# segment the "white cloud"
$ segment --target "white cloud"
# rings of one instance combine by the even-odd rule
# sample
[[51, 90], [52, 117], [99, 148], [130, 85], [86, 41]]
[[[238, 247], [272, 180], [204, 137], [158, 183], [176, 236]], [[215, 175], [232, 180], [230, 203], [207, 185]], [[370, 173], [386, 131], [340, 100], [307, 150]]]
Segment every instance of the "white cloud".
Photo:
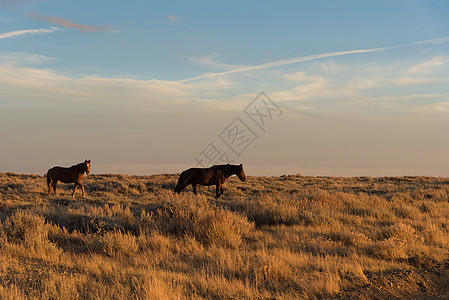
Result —
[[18, 30], [10, 32], [2, 33], [0, 33], [0, 39], [10, 38], [15, 37], [30, 35], [37, 35], [50, 33], [60, 30], [60, 29], [55, 27], [51, 27], [48, 29], [34, 29]]
[[395, 102], [406, 101], [427, 100], [440, 98], [446, 96], [443, 94], [406, 94], [408, 95], [404, 95], [396, 96], [386, 95], [378, 97], [374, 97], [370, 98], [371, 101], [382, 102]]
[[427, 74], [442, 66], [448, 62], [449, 61], [446, 57], [440, 56], [439, 56], [432, 58], [432, 59], [419, 64], [415, 65], [410, 68], [410, 72], [415, 73], [422, 73]]
[[438, 78], [430, 77], [415, 77], [405, 76], [402, 76], [391, 79], [391, 83], [393, 84], [400, 85], [405, 85], [403, 86], [409, 85], [413, 86], [420, 85], [432, 84], [436, 83], [440, 83], [443, 81], [447, 81], [447, 79]]
[[300, 72], [296, 72], [293, 74], [286, 74], [282, 77], [290, 81], [297, 82], [306, 82], [315, 80], [318, 78], [315, 76], [308, 76], [302, 71], [298, 71]]
[[446, 111], [448, 107], [444, 101], [447, 97], [447, 83], [449, 79], [434, 72], [430, 72], [432, 66], [439, 66], [443, 59], [431, 60], [421, 67], [428, 67], [429, 73], [421, 74], [416, 77], [403, 75], [410, 74], [410, 65], [409, 61], [396, 62], [392, 63], [386, 62], [377, 62], [374, 68], [372, 62], [350, 64], [346, 62], [342, 65], [332, 62], [330, 73], [327, 68], [320, 68], [324, 63], [313, 64], [300, 71], [279, 76], [287, 81], [282, 82], [282, 88], [275, 92], [271, 92], [271, 96], [278, 101], [285, 101], [291, 107], [298, 105], [306, 107], [308, 111], [313, 111], [317, 114], [322, 114], [331, 111], [360, 113], [379, 116], [387, 112], [399, 112], [407, 114], [412, 114], [420, 112], [429, 114]]
[[[174, 81], [168, 81], [155, 79], [145, 80], [130, 78], [110, 78], [98, 76], [72, 76], [46, 68], [31, 67], [29, 66], [53, 59], [33, 54], [22, 58], [19, 52], [9, 56], [9, 60], [0, 60], [0, 88], [5, 87], [2, 99], [9, 99], [9, 103], [28, 101], [45, 104], [58, 103], [68, 104], [73, 103], [90, 103], [98, 107], [106, 103], [120, 103], [151, 110], [168, 109], [177, 111], [185, 109], [193, 109], [193, 107], [207, 109], [220, 107], [227, 110], [241, 109], [243, 105], [236, 105], [239, 99], [232, 99], [232, 95], [226, 95], [222, 92], [232, 89], [233, 83], [221, 78], [214, 80], [198, 82], [187, 84]], [[17, 59], [18, 63], [11, 63]]]
[[178, 97], [180, 94], [179, 90], [182, 85], [177, 83], [173, 84], [167, 82], [156, 80], [141, 80], [121, 78], [117, 79], [113, 78], [104, 78], [91, 76], [75, 77], [70, 77], [65, 74], [56, 72], [50, 69], [23, 67], [15, 65], [3, 64], [0, 67], [0, 85], [9, 86], [15, 94], [19, 94], [23, 91], [38, 89], [47, 96], [53, 93], [59, 93], [56, 97], [60, 97], [62, 93], [82, 95], [94, 98], [100, 97], [106, 99], [109, 97], [116, 98], [123, 97], [124, 102], [129, 100], [128, 93], [135, 95], [138, 94], [142, 96], [149, 95], [171, 94]]
[[425, 114], [432, 113], [448, 113], [449, 111], [449, 102], [436, 102], [438, 103], [433, 103], [420, 105], [412, 106], [411, 111], [419, 113], [427, 113]]
[[51, 62], [57, 59], [55, 58], [54, 58], [38, 54], [33, 54], [22, 52], [8, 52], [4, 53], [0, 53], [0, 62], [2, 62], [2, 64], [14, 66], [27, 65], [27, 66], [32, 65], [38, 65]]
[[308, 78], [306, 82], [298, 85], [293, 88], [273, 93], [272, 98], [281, 101], [291, 101], [293, 100], [298, 101], [302, 101], [308, 99], [314, 100], [318, 98], [325, 98], [335, 96], [335, 88], [333, 88], [329, 80], [323, 77], [319, 77], [317, 76], [312, 79]]
[[296, 85], [293, 88], [277, 92], [272, 96], [283, 101], [294, 100], [300, 101], [307, 100], [314, 100], [323, 99], [343, 101], [351, 102], [361, 97], [366, 90], [375, 88], [382, 84], [379, 80], [376, 74], [367, 74], [363, 77], [361, 76], [358, 77], [348, 76], [347, 72], [354, 71], [354, 68], [340, 68], [337, 64], [333, 64], [335, 69], [340, 71], [331, 75], [325, 71], [323, 76], [322, 72], [314, 73], [317, 75], [307, 75], [303, 70], [292, 74], [286, 74], [281, 77]]
[[368, 77], [359, 77], [351, 78], [348, 82], [346, 86], [346, 88], [352, 90], [363, 91], [368, 89], [372, 89], [379, 86], [381, 84], [381, 80], [375, 76], [372, 76]]
[[195, 57], [187, 57], [189, 61], [193, 62], [193, 63], [212, 68], [217, 69], [221, 69], [230, 70], [243, 67], [243, 66], [225, 64], [219, 61], [217, 58], [221, 57], [220, 56], [219, 54], [209, 54], [209, 55], [202, 57], [197, 58]]
[[339, 72], [341, 67], [334, 62], [330, 61], [325, 61], [327, 62], [320, 63], [319, 66], [328, 74], [335, 74]]

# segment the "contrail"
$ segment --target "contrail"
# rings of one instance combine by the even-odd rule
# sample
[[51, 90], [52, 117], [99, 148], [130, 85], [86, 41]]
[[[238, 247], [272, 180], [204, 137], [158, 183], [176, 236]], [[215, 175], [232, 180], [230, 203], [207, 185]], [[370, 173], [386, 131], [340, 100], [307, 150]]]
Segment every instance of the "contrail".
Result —
[[48, 29], [34, 29], [18, 30], [10, 32], [2, 33], [0, 33], [0, 39], [2, 39], [20, 36], [27, 35], [39, 34], [43, 34], [50, 33], [61, 29], [55, 27], [51, 27]]
[[445, 37], [436, 39], [420, 41], [407, 44], [397, 45], [386, 47], [352, 50], [326, 53], [310, 55], [309, 56], [297, 57], [270, 62], [259, 65], [253, 66], [249, 66], [241, 67], [226, 71], [214, 73], [208, 73], [194, 77], [189, 78], [177, 81], [180, 83], [188, 82], [220, 76], [250, 71], [275, 67], [297, 63], [302, 62], [315, 60], [324, 58], [335, 57], [346, 55], [364, 53], [377, 52], [411, 46], [415, 45], [432, 44], [444, 43], [449, 42], [449, 37]]

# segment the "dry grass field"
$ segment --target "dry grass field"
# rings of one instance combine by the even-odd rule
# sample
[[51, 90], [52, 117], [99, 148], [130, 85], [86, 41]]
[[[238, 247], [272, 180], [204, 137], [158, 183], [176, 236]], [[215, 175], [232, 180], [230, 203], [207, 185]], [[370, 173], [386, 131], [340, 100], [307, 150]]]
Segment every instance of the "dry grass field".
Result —
[[268, 177], [248, 177], [245, 183], [232, 176], [226, 183], [223, 197], [215, 200], [213, 187], [200, 187], [196, 198], [189, 189], [178, 195], [172, 193], [179, 175], [167, 174], [150, 176], [90, 175], [83, 180], [87, 196], [81, 199], [79, 190], [74, 198], [70, 197], [73, 184], [59, 184], [59, 195], [46, 196], [46, 177], [6, 173], [0, 175], [0, 292], [2, 299], [295, 299], [301, 298], [374, 299], [425, 299], [449, 297], [449, 179], [426, 177], [341, 178], [294, 176]]

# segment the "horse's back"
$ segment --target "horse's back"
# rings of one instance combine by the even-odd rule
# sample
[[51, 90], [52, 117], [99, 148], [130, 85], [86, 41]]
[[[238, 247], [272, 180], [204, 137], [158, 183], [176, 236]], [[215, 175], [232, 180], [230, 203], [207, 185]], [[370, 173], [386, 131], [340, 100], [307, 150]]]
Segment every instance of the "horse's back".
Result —
[[51, 179], [57, 181], [55, 180], [60, 181], [64, 183], [71, 183], [73, 182], [73, 178], [71, 170], [71, 168], [67, 168], [58, 166], [55, 166], [48, 170], [47, 175], [47, 177], [51, 177]]
[[180, 176], [180, 180], [186, 184], [192, 184], [211, 185], [215, 184], [215, 180], [211, 180], [216, 176], [214, 176], [216, 172], [214, 172], [214, 170], [210, 168], [191, 168], [182, 172]]
[[47, 176], [53, 176], [59, 173], [60, 169], [62, 169], [62, 167], [57, 166], [50, 168], [47, 172]]
[[202, 174], [204, 172], [204, 168], [190, 168], [186, 170], [184, 170], [181, 174], [181, 176], [188, 176]]
[[190, 181], [190, 179], [198, 173], [199, 168], [192, 168], [185, 170], [180, 174], [179, 181], [186, 182], [186, 181]]

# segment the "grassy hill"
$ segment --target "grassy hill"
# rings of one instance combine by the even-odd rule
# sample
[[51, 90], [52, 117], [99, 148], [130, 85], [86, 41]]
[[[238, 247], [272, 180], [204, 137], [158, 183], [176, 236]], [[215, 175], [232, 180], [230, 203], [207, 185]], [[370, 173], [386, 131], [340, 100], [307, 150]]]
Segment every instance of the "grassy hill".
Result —
[[372, 299], [449, 297], [449, 179], [428, 177], [367, 177], [347, 178], [292, 176], [270, 177], [248, 177], [244, 183], [233, 177], [225, 183], [224, 195], [218, 199], [213, 198], [214, 187], [200, 187], [196, 198], [189, 188], [178, 196], [172, 193], [179, 175], [167, 174], [150, 176], [92, 175], [83, 180], [87, 196], [81, 199], [79, 189], [75, 198], [70, 197], [73, 185], [59, 184], [59, 195], [46, 196], [46, 177], [7, 173], [0, 176], [0, 294], [3, 298], [56, 299], [185, 299], [256, 299], [339, 298]]

